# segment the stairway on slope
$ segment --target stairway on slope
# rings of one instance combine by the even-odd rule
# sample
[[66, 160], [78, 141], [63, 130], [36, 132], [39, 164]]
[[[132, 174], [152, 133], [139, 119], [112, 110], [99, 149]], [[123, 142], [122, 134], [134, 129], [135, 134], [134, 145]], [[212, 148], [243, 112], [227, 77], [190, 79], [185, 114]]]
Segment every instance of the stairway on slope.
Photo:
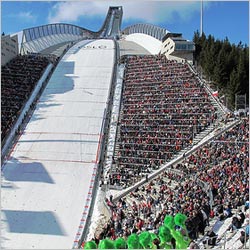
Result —
[[116, 133], [115, 149], [114, 150], [114, 160], [116, 161], [118, 157], [118, 153], [120, 148], [119, 138], [120, 140], [120, 118], [123, 114], [123, 104], [121, 101], [120, 114], [119, 112], [119, 117], [118, 121], [119, 120]]

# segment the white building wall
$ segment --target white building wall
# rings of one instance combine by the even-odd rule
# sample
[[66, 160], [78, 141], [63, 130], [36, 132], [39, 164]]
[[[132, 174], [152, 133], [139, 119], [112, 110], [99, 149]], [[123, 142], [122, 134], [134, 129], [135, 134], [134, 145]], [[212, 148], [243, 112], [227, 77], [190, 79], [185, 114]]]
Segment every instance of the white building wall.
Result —
[[161, 49], [162, 43], [162, 42], [155, 38], [149, 35], [144, 34], [140, 33], [136, 33], [128, 35], [125, 38], [126, 41], [131, 41], [136, 43], [144, 48], [150, 52], [150, 53], [154, 55], [159, 53]]
[[193, 64], [193, 52], [191, 51], [176, 51], [175, 48], [175, 43], [171, 38], [167, 38], [162, 45], [161, 50], [161, 54], [163, 54], [170, 60], [176, 60], [179, 62], [183, 62], [188, 61], [189, 63]]
[[168, 55], [174, 51], [175, 45], [174, 41], [171, 39], [169, 38], [165, 40], [163, 44], [162, 42], [161, 53], [161, 54], [165, 54]]
[[18, 55], [18, 36], [16, 35], [12, 36], [8, 35], [6, 36], [2, 36], [1, 41], [1, 64], [2, 66], [9, 62], [12, 59]]

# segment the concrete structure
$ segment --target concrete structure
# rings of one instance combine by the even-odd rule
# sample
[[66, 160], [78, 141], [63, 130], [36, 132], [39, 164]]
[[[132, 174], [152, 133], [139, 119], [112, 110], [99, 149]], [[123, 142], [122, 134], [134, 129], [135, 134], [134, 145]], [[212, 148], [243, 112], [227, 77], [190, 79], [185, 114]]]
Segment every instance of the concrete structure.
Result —
[[193, 53], [195, 49], [195, 46], [193, 42], [187, 40], [182, 37], [182, 34], [178, 33], [168, 33], [163, 37], [162, 41], [161, 54], [164, 54], [168, 59], [173, 60], [177, 60], [178, 62], [182, 62], [187, 61], [192, 64], [193, 64]]
[[139, 45], [139, 46], [143, 48], [151, 54], [156, 54], [160, 53], [162, 43], [161, 42], [161, 41], [149, 35], [141, 33], [135, 33], [128, 35], [123, 38], [127, 41], [133, 42]]
[[106, 37], [113, 38], [119, 38], [119, 37], [121, 33], [121, 27], [123, 12], [123, 10], [121, 6], [117, 6], [119, 7], [109, 7], [109, 9], [105, 20], [101, 29], [96, 34], [102, 38], [108, 38]]
[[120, 52], [120, 56], [122, 57], [124, 55], [150, 55], [151, 53], [145, 48], [139, 45], [139, 44], [132, 41], [128, 41], [124, 39], [118, 41]]
[[18, 37], [17, 35], [9, 36], [11, 35], [1, 36], [1, 63], [2, 67], [4, 65], [12, 59], [18, 55], [19, 48], [18, 47]]
[[1, 195], [1, 249], [71, 249], [74, 241], [81, 234], [81, 230], [84, 226], [81, 220], [86, 206], [86, 202], [91, 200], [90, 188], [99, 153], [99, 145], [105, 109], [107, 104], [113, 72], [114, 60], [114, 44], [113, 40], [87, 40], [77, 43], [67, 52], [59, 63], [43, 93], [29, 122], [12, 151], [8, 160], [4, 163], [2, 172]]

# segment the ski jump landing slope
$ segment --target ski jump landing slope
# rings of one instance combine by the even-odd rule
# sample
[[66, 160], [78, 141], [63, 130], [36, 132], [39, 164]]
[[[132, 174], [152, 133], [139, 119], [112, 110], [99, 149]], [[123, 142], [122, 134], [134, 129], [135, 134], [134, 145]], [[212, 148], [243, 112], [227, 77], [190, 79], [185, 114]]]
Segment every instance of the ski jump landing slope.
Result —
[[113, 71], [115, 48], [112, 40], [86, 40], [78, 43], [67, 52], [58, 65], [40, 99], [32, 116], [23, 133], [14, 147], [9, 159], [3, 166], [1, 188], [1, 248], [6, 249], [71, 249], [77, 233], [91, 183], [91, 178], [98, 158], [99, 142], [104, 112], [108, 97]]

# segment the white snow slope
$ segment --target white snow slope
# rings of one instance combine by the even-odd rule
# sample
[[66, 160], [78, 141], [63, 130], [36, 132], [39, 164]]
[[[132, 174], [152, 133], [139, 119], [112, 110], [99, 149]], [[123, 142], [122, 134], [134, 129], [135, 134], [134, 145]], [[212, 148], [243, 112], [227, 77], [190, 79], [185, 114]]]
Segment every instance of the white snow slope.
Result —
[[8, 160], [4, 165], [2, 173], [1, 194], [1, 248], [6, 249], [71, 249], [78, 230], [86, 202], [93, 172], [96, 165], [96, 160], [98, 156], [100, 134], [113, 71], [114, 57], [114, 44], [112, 40], [84, 40], [75, 45], [67, 52], [58, 65], [41, 97], [29, 122], [14, 148]]

